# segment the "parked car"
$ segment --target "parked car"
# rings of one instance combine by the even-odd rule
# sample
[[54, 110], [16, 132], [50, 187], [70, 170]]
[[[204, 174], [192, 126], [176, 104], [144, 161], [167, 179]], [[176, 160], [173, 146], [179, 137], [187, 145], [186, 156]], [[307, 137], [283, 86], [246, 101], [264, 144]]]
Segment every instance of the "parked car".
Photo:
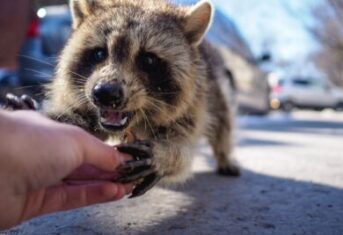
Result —
[[226, 74], [228, 78], [232, 80], [231, 84], [235, 93], [239, 113], [243, 114], [258, 115], [264, 115], [268, 114], [270, 109], [269, 104], [270, 89], [266, 78], [268, 74], [259, 69], [258, 65], [245, 59], [241, 56], [229, 48], [222, 45], [218, 47], [220, 52], [223, 57], [225, 62]]
[[295, 78], [281, 79], [272, 87], [271, 100], [271, 107], [274, 109], [281, 109], [288, 112], [295, 108], [304, 109], [322, 110], [328, 108], [339, 110], [343, 110], [343, 90], [335, 86], [328, 81], [323, 79], [318, 79], [299, 77], [293, 77]]

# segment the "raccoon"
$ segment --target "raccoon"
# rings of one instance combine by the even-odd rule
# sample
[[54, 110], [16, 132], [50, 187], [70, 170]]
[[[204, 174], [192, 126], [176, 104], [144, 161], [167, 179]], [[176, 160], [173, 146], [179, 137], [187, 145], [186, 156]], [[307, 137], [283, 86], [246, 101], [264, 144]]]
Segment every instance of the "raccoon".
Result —
[[204, 41], [204, 37], [211, 24], [214, 12], [212, 4], [206, 0], [201, 1], [195, 5], [186, 7], [176, 6], [166, 1], [157, 0], [71, 0], [71, 8], [73, 19], [73, 32], [60, 58], [55, 78], [49, 87], [43, 111], [50, 117], [56, 120], [79, 126], [103, 140], [114, 137], [122, 137], [133, 136], [129, 142], [118, 147], [120, 151], [133, 155], [136, 158], [125, 166], [126, 172], [118, 181], [124, 182], [139, 181], [131, 196], [138, 196], [143, 194], [161, 179], [168, 183], [184, 182], [190, 174], [190, 165], [192, 161], [192, 150], [201, 136], [207, 136], [218, 164], [218, 174], [238, 177], [239, 170], [232, 160], [232, 131], [231, 110], [221, 88], [221, 82], [225, 79], [218, 55], [208, 43]]

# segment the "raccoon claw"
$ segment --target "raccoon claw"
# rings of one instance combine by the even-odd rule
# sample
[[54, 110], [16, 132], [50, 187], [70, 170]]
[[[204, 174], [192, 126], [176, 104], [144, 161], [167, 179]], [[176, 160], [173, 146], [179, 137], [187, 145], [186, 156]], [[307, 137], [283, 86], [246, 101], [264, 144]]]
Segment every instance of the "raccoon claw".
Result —
[[155, 173], [153, 173], [144, 178], [144, 180], [135, 187], [130, 197], [128, 198], [134, 198], [140, 196], [141, 196], [144, 194], [159, 182], [159, 181], [162, 177], [158, 175]]
[[6, 97], [6, 103], [4, 107], [5, 109], [16, 110], [32, 110], [36, 111], [38, 109], [38, 105], [36, 101], [32, 98], [30, 96], [24, 95], [23, 95], [20, 97], [17, 96], [12, 94], [7, 94]]
[[144, 160], [131, 161], [127, 162], [119, 171], [123, 172], [123, 176], [115, 180], [121, 183], [126, 183], [133, 182], [148, 176], [149, 175], [155, 172], [156, 171], [152, 168], [152, 160], [150, 159], [142, 159]]
[[156, 172], [156, 170], [153, 165], [152, 156], [153, 158], [152, 145], [150, 142], [142, 141], [137, 141], [132, 143], [119, 146], [117, 148], [120, 152], [128, 154], [132, 156], [135, 159], [125, 163], [120, 170], [122, 176], [115, 180], [121, 183], [138, 182], [134, 189], [130, 198], [141, 196], [154, 186], [161, 178]]
[[21, 99], [28, 109], [36, 111], [37, 109], [38, 111], [38, 104], [36, 100], [31, 97], [27, 95], [23, 95], [22, 94]]
[[152, 158], [153, 155], [152, 150], [153, 147], [151, 143], [147, 141], [135, 141], [135, 142], [118, 146], [117, 148], [120, 152], [125, 153], [130, 155], [136, 160], [151, 158]]

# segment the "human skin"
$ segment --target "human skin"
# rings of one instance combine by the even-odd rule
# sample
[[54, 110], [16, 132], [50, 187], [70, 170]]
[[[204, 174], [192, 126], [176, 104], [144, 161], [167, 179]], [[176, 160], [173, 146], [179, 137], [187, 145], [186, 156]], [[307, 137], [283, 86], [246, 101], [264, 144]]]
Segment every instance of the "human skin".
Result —
[[0, 214], [0, 230], [9, 228], [31, 218], [45, 214], [77, 208], [93, 204], [117, 200], [121, 199], [132, 190], [132, 184], [125, 185], [111, 182], [119, 167], [129, 156], [119, 153], [115, 148], [106, 145], [77, 127], [58, 123], [48, 119], [37, 113], [25, 111], [14, 112], [0, 111]]

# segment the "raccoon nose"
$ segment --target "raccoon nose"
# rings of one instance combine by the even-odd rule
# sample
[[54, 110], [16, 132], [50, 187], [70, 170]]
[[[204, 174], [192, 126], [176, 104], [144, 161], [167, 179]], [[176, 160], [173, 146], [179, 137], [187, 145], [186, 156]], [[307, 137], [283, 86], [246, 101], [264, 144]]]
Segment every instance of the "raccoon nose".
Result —
[[95, 104], [100, 106], [117, 108], [118, 107], [122, 104], [124, 96], [122, 87], [121, 86], [118, 82], [111, 82], [107, 83], [100, 83], [96, 85], [93, 89], [92, 94]]

